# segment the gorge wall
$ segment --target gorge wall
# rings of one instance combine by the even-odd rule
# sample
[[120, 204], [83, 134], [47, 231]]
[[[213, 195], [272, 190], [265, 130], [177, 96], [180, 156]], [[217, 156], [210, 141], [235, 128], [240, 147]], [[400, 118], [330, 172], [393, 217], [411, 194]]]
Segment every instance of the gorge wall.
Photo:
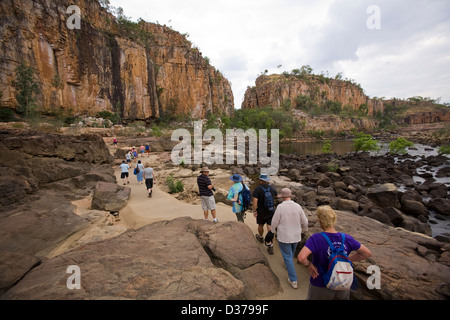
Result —
[[40, 91], [36, 96], [37, 104], [44, 110], [71, 109], [73, 113], [92, 115], [104, 110], [118, 112], [123, 119], [128, 120], [158, 118], [166, 114], [175, 115], [187, 114], [194, 118], [202, 118], [210, 112], [231, 115], [234, 109], [233, 95], [229, 81], [207, 61], [186, 37], [165, 26], [145, 22], [133, 23], [129, 21], [121, 23], [95, 0], [76, 1], [76, 5], [80, 8], [81, 25], [79, 29], [68, 29], [66, 22], [74, 12], [66, 10], [74, 3], [67, 0], [56, 1], [34, 0], [6, 0], [0, 2], [0, 45], [2, 52], [0, 59], [0, 79], [1, 105], [13, 109], [17, 107], [15, 87], [11, 85], [16, 76], [15, 69], [22, 61], [33, 67]]
[[372, 115], [378, 111], [383, 109], [383, 102], [379, 100], [374, 100], [365, 95], [362, 89], [358, 86], [347, 81], [330, 79], [312, 75], [308, 75], [301, 79], [293, 75], [286, 76], [274, 74], [269, 76], [263, 75], [257, 78], [255, 82], [256, 86], [247, 89], [241, 108], [252, 108], [268, 106], [279, 108], [285, 99], [289, 99], [293, 107], [295, 104], [295, 99], [300, 95], [310, 96], [313, 101], [320, 103], [330, 100], [339, 102], [344, 106], [349, 105], [355, 110], [359, 110], [361, 105], [366, 104], [368, 111], [367, 115]]
[[270, 106], [276, 109], [282, 107], [286, 101], [290, 102], [294, 116], [303, 123], [305, 131], [327, 131], [340, 132], [354, 129], [372, 131], [382, 125], [381, 121], [388, 122], [392, 125], [409, 126], [441, 122], [444, 126], [450, 119], [450, 108], [429, 98], [413, 97], [404, 100], [394, 98], [389, 100], [376, 98], [372, 99], [366, 95], [359, 85], [347, 80], [340, 80], [328, 78], [322, 75], [306, 74], [284, 74], [262, 75], [257, 78], [254, 87], [247, 88], [241, 108], [246, 109], [261, 108]]

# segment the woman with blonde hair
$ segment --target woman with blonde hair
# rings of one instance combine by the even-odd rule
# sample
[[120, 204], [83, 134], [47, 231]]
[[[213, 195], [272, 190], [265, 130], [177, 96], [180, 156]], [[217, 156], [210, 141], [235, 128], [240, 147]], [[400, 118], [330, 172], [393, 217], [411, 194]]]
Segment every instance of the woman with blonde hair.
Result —
[[[320, 226], [323, 229], [325, 236], [320, 233], [313, 234], [306, 242], [298, 256], [298, 261], [310, 270], [310, 282], [307, 300], [348, 300], [350, 295], [350, 289], [346, 290], [335, 290], [327, 288], [322, 277], [324, 274], [322, 270], [328, 270], [328, 259], [331, 253], [331, 249], [326, 237], [327, 237], [335, 248], [342, 247], [349, 259], [352, 263], [366, 259], [370, 257], [371, 253], [369, 249], [357, 241], [351, 235], [339, 233], [335, 228], [337, 220], [337, 216], [334, 210], [329, 206], [319, 206], [316, 212]], [[312, 262], [307, 259], [313, 253]], [[342, 244], [342, 239], [344, 239], [343, 247]], [[354, 254], [350, 255], [353, 250]]]

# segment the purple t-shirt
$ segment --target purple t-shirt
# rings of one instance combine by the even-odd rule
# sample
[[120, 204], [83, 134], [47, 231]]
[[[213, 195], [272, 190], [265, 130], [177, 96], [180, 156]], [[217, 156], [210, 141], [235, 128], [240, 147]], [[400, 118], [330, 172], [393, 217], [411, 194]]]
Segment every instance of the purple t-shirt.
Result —
[[[314, 234], [306, 241], [305, 246], [312, 252], [313, 256], [312, 263], [318, 268], [319, 275], [316, 279], [310, 278], [310, 284], [320, 287], [326, 287], [323, 283], [322, 277], [319, 266], [320, 265], [324, 271], [328, 269], [328, 259], [331, 253], [331, 251], [327, 242], [323, 236], [319, 233]], [[357, 241], [351, 236], [345, 233], [344, 250], [348, 256], [351, 252], [360, 248], [361, 244]], [[334, 247], [340, 247], [342, 238], [341, 233], [330, 233], [326, 232], [325, 234], [329, 237]]]

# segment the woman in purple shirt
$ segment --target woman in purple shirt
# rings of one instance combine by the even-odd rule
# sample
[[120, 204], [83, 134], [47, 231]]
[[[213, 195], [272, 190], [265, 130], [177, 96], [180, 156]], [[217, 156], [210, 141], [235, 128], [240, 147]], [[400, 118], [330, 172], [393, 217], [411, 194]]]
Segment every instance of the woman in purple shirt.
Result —
[[[319, 270], [328, 270], [328, 258], [331, 253], [331, 250], [325, 238], [319, 232], [311, 236], [306, 242], [299, 254], [298, 259], [301, 264], [308, 268], [311, 276], [307, 300], [342, 300], [349, 299], [350, 290], [333, 290], [326, 287], [322, 279], [322, 275]], [[342, 239], [341, 233], [337, 232], [335, 228], [337, 217], [333, 209], [329, 206], [322, 206], [318, 208], [316, 213], [321, 227], [326, 234], [330, 239], [334, 247], [340, 247]], [[370, 257], [371, 253], [369, 249], [355, 240], [352, 236], [345, 234], [344, 249], [349, 258], [352, 263], [366, 259]], [[307, 259], [310, 254], [313, 254], [312, 262]], [[350, 256], [351, 251], [356, 252]]]

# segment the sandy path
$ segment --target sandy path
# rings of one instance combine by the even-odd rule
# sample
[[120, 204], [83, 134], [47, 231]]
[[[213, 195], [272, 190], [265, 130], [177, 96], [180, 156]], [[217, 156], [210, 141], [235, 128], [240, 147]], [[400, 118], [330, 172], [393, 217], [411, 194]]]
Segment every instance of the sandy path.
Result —
[[[136, 229], [151, 223], [162, 220], [170, 220], [179, 217], [188, 216], [194, 219], [203, 219], [203, 212], [201, 206], [184, 202], [177, 199], [170, 194], [162, 190], [159, 186], [164, 181], [159, 181], [157, 176], [152, 198], [148, 198], [148, 196], [145, 184], [138, 184], [137, 179], [130, 168], [129, 186], [131, 189], [131, 196], [128, 204], [120, 213], [121, 220], [117, 223], [127, 227]], [[280, 300], [304, 300], [307, 294], [309, 282], [309, 272], [301, 265], [295, 263], [298, 279], [298, 289], [294, 289], [288, 284], [287, 279], [288, 275], [277, 242], [275, 242], [274, 249], [274, 256], [268, 253], [264, 244], [260, 244], [269, 262], [271, 268], [280, 280], [283, 291], [275, 296], [263, 298], [265, 299]], [[222, 203], [217, 203], [217, 215], [219, 222], [228, 221], [236, 221], [236, 217], [231, 207]], [[249, 226], [253, 233], [257, 233], [257, 227], [256, 220], [251, 213], [247, 213], [245, 223]], [[117, 166], [114, 168], [118, 184], [123, 185], [120, 175], [120, 170]], [[211, 177], [212, 182], [214, 183], [214, 177]], [[208, 219], [212, 220], [211, 215]]]

